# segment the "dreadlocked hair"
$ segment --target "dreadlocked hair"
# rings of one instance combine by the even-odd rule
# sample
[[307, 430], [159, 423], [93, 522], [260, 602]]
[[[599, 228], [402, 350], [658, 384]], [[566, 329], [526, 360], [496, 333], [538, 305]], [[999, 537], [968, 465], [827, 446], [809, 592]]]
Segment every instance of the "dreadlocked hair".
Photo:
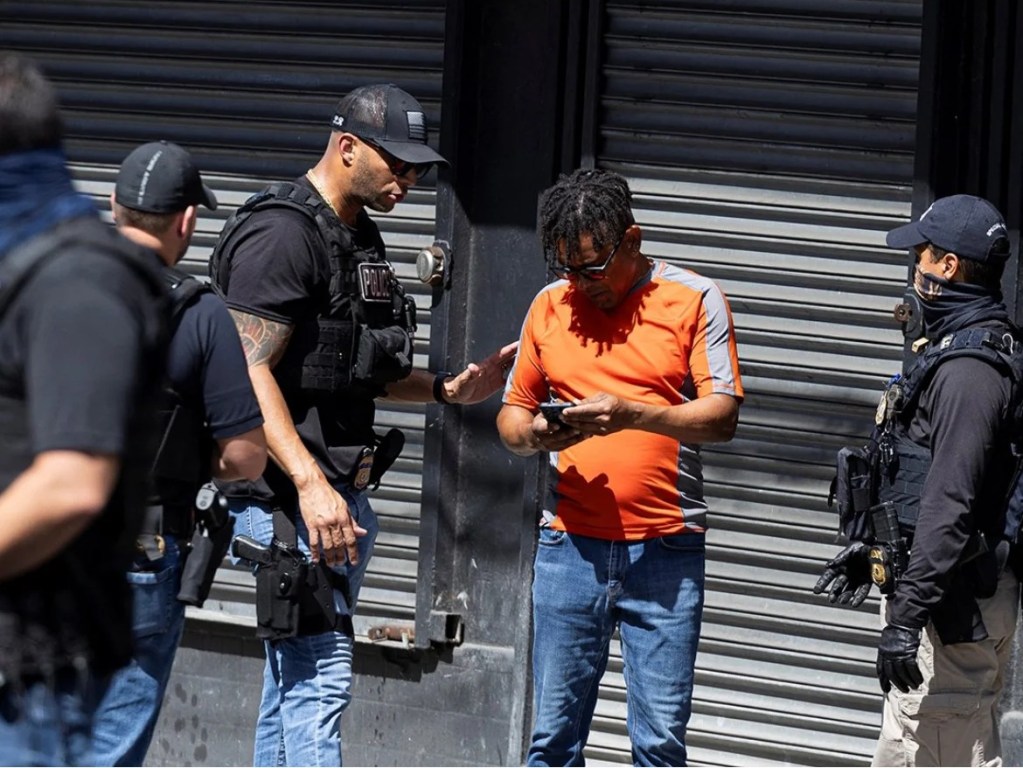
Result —
[[597, 251], [615, 243], [635, 221], [631, 209], [631, 192], [625, 178], [616, 173], [598, 169], [579, 169], [568, 175], [561, 175], [556, 183], [541, 194], [539, 206], [538, 225], [542, 250], [549, 264], [558, 260], [558, 243], [563, 241], [565, 250], [563, 258], [566, 263], [573, 261], [578, 254], [580, 237], [586, 234], [591, 236], [593, 249]]

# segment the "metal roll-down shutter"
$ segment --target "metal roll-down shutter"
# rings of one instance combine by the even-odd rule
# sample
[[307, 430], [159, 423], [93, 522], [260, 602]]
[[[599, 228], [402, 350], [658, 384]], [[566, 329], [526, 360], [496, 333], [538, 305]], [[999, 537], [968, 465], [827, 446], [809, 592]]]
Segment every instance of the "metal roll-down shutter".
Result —
[[[825, 506], [837, 448], [865, 440], [881, 385], [901, 367], [902, 337], [891, 316], [906, 283], [906, 254], [885, 249], [883, 232], [910, 216], [921, 2], [848, 0], [689, 0], [608, 3], [604, 16], [596, 162], [629, 178], [647, 255], [683, 265], [715, 280], [731, 301], [746, 392], [735, 440], [704, 448], [710, 516], [706, 604], [688, 741], [692, 764], [848, 765], [869, 763], [880, 722], [881, 698], [873, 668], [878, 619], [876, 596], [859, 610], [832, 607], [810, 592], [825, 558], [836, 553], [837, 516]], [[601, 693], [587, 753], [592, 762], [630, 762], [620, 650], [617, 645]]]
[[[215, 213], [201, 208], [196, 235], [183, 266], [204, 277], [207, 259], [226, 218], [252, 193], [271, 180], [297, 177], [316, 162], [326, 144], [334, 105], [343, 94], [361, 84], [393, 81], [421, 100], [434, 131], [439, 124], [445, 13], [443, 0], [382, 0], [371, 2], [250, 2], [246, 0], [162, 1], [23, 2], [8, 0], [0, 5], [0, 49], [23, 51], [40, 63], [59, 89], [67, 130], [66, 147], [77, 183], [106, 210], [119, 162], [138, 144], [157, 139], [176, 141], [190, 150], [221, 204]], [[358, 632], [380, 623], [414, 621], [424, 416], [422, 408], [387, 406], [379, 410], [379, 428], [401, 427], [408, 438], [405, 451], [373, 498], [382, 529], [361, 596]], [[376, 215], [394, 267], [419, 304], [416, 364], [426, 366], [429, 341], [429, 291], [415, 279], [414, 254], [432, 242], [435, 226], [435, 176], [430, 176], [390, 215]], [[190, 613], [208, 620], [254, 623], [254, 581], [246, 571], [225, 567], [204, 610]]]

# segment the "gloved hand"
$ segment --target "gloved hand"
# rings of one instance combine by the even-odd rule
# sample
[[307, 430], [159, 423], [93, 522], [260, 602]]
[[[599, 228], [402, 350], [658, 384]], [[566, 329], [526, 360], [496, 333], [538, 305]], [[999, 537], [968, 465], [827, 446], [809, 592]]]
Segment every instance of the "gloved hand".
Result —
[[825, 569], [815, 585], [813, 590], [815, 594], [820, 594], [826, 590], [830, 583], [829, 602], [857, 607], [863, 603], [871, 588], [870, 566], [867, 555], [869, 546], [862, 542], [854, 542], [841, 551], [838, 555], [827, 562]]
[[921, 685], [923, 681], [916, 659], [920, 641], [921, 630], [907, 628], [889, 623], [884, 629], [879, 643], [876, 670], [883, 692], [887, 694], [893, 685], [904, 693]]

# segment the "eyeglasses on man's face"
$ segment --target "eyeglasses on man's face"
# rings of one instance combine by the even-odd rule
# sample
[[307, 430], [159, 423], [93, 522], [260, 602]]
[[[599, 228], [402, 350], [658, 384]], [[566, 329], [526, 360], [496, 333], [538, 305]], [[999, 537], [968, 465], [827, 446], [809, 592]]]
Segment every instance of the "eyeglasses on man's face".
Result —
[[551, 259], [548, 266], [550, 270], [556, 277], [570, 280], [582, 278], [595, 281], [605, 279], [609, 268], [623, 241], [626, 233], [623, 233], [612, 248], [607, 258], [602, 264], [594, 265], [571, 266], [558, 261], [556, 257]]
[[413, 163], [401, 160], [393, 155], [373, 140], [363, 138], [359, 137], [361, 141], [375, 149], [386, 162], [391, 172], [395, 177], [400, 178], [407, 176], [414, 171], [417, 178], [421, 178], [427, 174], [433, 167], [434, 163]]

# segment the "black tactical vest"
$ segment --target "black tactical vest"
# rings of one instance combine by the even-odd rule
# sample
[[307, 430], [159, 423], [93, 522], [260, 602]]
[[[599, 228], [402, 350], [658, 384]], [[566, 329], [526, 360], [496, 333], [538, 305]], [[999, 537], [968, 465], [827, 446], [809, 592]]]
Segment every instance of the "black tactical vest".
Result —
[[[164, 531], [187, 536], [192, 530], [175, 530], [183, 527], [177, 523], [189, 519], [197, 491], [209, 478], [212, 455], [212, 441], [206, 428], [204, 412], [200, 406], [175, 388], [172, 381], [164, 380], [158, 411], [160, 441], [152, 469], [154, 495], [150, 503], [164, 507]], [[184, 271], [166, 266], [161, 272], [170, 297], [169, 338], [173, 337], [187, 308], [193, 305], [203, 293], [210, 292], [210, 288]]]
[[[148, 475], [155, 446], [154, 406], [166, 354], [166, 296], [153, 253], [132, 244], [99, 220], [85, 217], [71, 220], [15, 249], [0, 262], [0, 323], [14, 296], [43, 262], [57, 257], [80, 258], [86, 251], [117, 259], [133, 268], [148, 288], [153, 306], [152, 314], [144, 318], [143, 360], [140, 369], [146, 376], [139, 384], [139, 405], [128, 425], [127, 438], [118, 482], [104, 512], [57, 556], [31, 571], [0, 583], [0, 672], [10, 680], [46, 678], [58, 669], [88, 664], [95, 673], [109, 672], [128, 662], [131, 652], [131, 596], [124, 574], [129, 565], [148, 492]], [[32, 463], [24, 391], [0, 392], [0, 479], [3, 489]]]
[[[921, 354], [906, 374], [892, 377], [880, 398], [870, 442], [862, 448], [847, 448], [839, 452], [838, 474], [832, 492], [838, 499], [841, 532], [853, 540], [872, 540], [870, 509], [881, 502], [891, 502], [897, 512], [900, 534], [911, 541], [919, 514], [920, 501], [932, 459], [930, 449], [915, 443], [907, 433], [922, 394], [941, 364], [958, 357], [968, 356], [983, 360], [1003, 372], [1012, 381], [1011, 424], [1006, 427], [1004, 449], [1019, 458], [1023, 435], [1023, 347], [1012, 331], [998, 332], [983, 328], [970, 328], [947, 335]], [[1015, 542], [1023, 515], [1023, 493], [1019, 493], [1019, 509], [1006, 515], [997, 524], [1004, 538]], [[1003, 513], [1013, 489], [1014, 480], [1005, 491]]]
[[365, 213], [360, 213], [360, 226], [374, 227], [375, 241], [372, 247], [356, 246], [347, 228], [317, 194], [303, 186], [290, 182], [275, 183], [249, 198], [227, 222], [211, 257], [209, 268], [212, 287], [225, 299], [229, 293], [230, 267], [234, 254], [237, 231], [254, 212], [276, 207], [298, 211], [316, 227], [330, 261], [329, 291], [314, 320], [297, 323], [281, 361], [274, 367], [274, 374], [284, 394], [296, 391], [338, 393], [357, 389], [373, 398], [383, 393], [385, 384], [405, 378], [412, 370], [413, 338], [416, 327], [414, 300], [408, 297], [383, 255], [384, 249], [374, 225]]
[[[922, 393], [941, 364], [959, 357], [967, 356], [986, 361], [1012, 380], [1013, 429], [1006, 430], [1004, 450], [1010, 450], [1010, 441], [1018, 442], [1023, 374], [1023, 352], [1020, 341], [1009, 331], [997, 332], [982, 327], [958, 331], [942, 338], [922, 354], [906, 375], [890, 382], [885, 391], [878, 412], [881, 418], [875, 433], [879, 456], [878, 496], [880, 502], [891, 501], [897, 510], [900, 528], [911, 538], [916, 526], [921, 498], [932, 457], [929, 449], [918, 445], [909, 438], [907, 430]], [[1013, 541], [1017, 531], [1006, 532]]]

